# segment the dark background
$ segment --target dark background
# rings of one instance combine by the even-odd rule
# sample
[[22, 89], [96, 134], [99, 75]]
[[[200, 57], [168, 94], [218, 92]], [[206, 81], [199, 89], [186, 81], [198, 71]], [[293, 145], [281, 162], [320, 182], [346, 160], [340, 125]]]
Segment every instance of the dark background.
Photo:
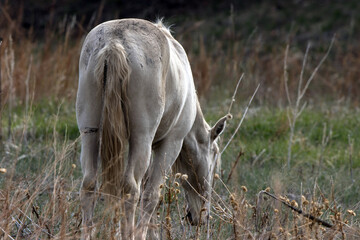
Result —
[[153, 21], [159, 18], [164, 18], [170, 24], [181, 25], [186, 21], [203, 19], [208, 20], [220, 18], [229, 22], [228, 17], [232, 14], [236, 15], [235, 25], [239, 24], [239, 30], [251, 28], [257, 27], [261, 30], [275, 31], [285, 27], [289, 30], [291, 24], [295, 24], [297, 28], [307, 30], [313, 25], [320, 24], [319, 28], [320, 32], [334, 32], [348, 25], [356, 23], [354, 27], [358, 28], [359, 17], [359, 1], [353, 0], [344, 1], [340, 0], [320, 0], [316, 1], [304, 0], [278, 0], [274, 1], [260, 0], [192, 0], [157, 0], [153, 1], [139, 0], [135, 1], [111, 0], [96, 1], [92, 0], [1, 0], [2, 18], [7, 18], [7, 14], [25, 29], [33, 29], [35, 33], [41, 32], [48, 26], [57, 25], [67, 18], [75, 17], [78, 24], [87, 27], [92, 27], [99, 23], [110, 19], [134, 17]]

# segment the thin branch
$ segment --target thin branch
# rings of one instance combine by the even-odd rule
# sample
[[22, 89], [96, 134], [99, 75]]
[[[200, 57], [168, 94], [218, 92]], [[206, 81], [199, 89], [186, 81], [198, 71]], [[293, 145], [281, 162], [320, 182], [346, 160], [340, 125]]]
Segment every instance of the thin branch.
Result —
[[290, 96], [288, 86], [288, 68], [287, 63], [289, 48], [289, 43], [286, 47], [284, 61], [284, 78], [285, 90], [287, 98], [289, 105], [290, 106], [292, 105]]
[[318, 223], [326, 227], [331, 228], [333, 227], [333, 225], [314, 216], [310, 214], [306, 213], [305, 213], [300, 209], [296, 208], [292, 206], [286, 202], [280, 199], [274, 195], [270, 193], [263, 190], [259, 192], [259, 195], [264, 194], [265, 194], [282, 203], [286, 206], [293, 210], [294, 211], [309, 219]]
[[5, 57], [6, 59], [5, 64], [8, 80], [9, 78], [9, 92], [8, 109], [9, 113], [8, 118], [8, 140], [10, 140], [11, 136], [11, 132], [12, 114], [12, 110], [14, 98], [13, 76], [14, 70], [15, 60], [13, 46], [13, 41], [11, 35], [9, 37], [9, 45], [8, 49], [5, 49]]
[[[43, 233], [44, 233], [51, 237], [53, 237], [55, 236], [51, 234], [50, 231], [49, 227], [45, 224], [45, 225], [47, 229], [45, 229], [40, 226], [36, 223], [28, 216], [19, 208], [17, 208], [19, 212], [20, 211], [34, 226], [38, 227]], [[36, 217], [40, 220], [38, 213], [36, 212]], [[36, 211], [34, 207], [33, 205], [32, 210], [33, 208], [33, 212]]]
[[[300, 108], [300, 103], [306, 92], [310, 84], [314, 78], [320, 67], [328, 56], [333, 45], [335, 40], [335, 35], [334, 35], [327, 51], [308, 79], [303, 88], [302, 87], [303, 78], [307, 60], [311, 44], [309, 43], [307, 47], [303, 61], [300, 77], [298, 85], [298, 90], [295, 105], [292, 105], [289, 92], [288, 85], [287, 59], [288, 55], [289, 48], [288, 44], [285, 51], [284, 68], [284, 77], [285, 89], [289, 105], [288, 118], [290, 129], [289, 141], [288, 145], [287, 164], [288, 169], [290, 169], [290, 164], [292, 152], [292, 145], [295, 129], [297, 119], [302, 113], [306, 106], [306, 101]], [[290, 114], [291, 111], [291, 116]]]
[[353, 146], [354, 140], [352, 139], [351, 138], [350, 134], [348, 134], [349, 151], [349, 158], [350, 176], [353, 183], [355, 182], [353, 176], [353, 166], [352, 168], [353, 164], [352, 156], [353, 150]]
[[[1, 76], [2, 78], [1, 65], [1, 47], [3, 39], [0, 36], [0, 108], [2, 105], [2, 80]], [[1, 125], [2, 121], [2, 110], [1, 108], [0, 115], [0, 142], [2, 139], [2, 123]]]
[[229, 194], [230, 196], [232, 193], [227, 186], [222, 180], [221, 178], [217, 179], [220, 181], [225, 188]]
[[244, 153], [242, 150], [240, 150], [235, 162], [234, 163], [232, 167], [230, 172], [226, 181], [226, 183], [227, 185], [230, 180], [232, 176], [233, 172], [237, 165], [242, 155], [243, 157]]
[[297, 119], [299, 117], [307, 105], [307, 102], [304, 102], [304, 103], [299, 111], [297, 112], [296, 117]]
[[328, 56], [333, 45], [335, 40], [335, 36], [337, 35], [334, 35], [332, 39], [330, 44], [326, 53], [321, 60], [317, 66], [312, 73], [305, 85], [300, 96], [300, 100], [303, 97], [309, 85], [318, 71], [321, 66]]
[[235, 102], [235, 98], [239, 85], [241, 82], [244, 76], [244, 73], [243, 73], [238, 81], [237, 85], [236, 86], [235, 90], [231, 99], [231, 102], [228, 110], [228, 114], [232, 113], [231, 112], [231, 109], [234, 102]]
[[310, 49], [311, 45], [311, 43], [309, 42], [306, 49], [305, 55], [304, 57], [301, 71], [300, 76], [298, 87], [298, 94], [296, 95], [300, 96], [301, 92], [302, 83], [303, 81], [303, 77], [305, 69], [308, 56], [308, 53]]
[[0, 227], [0, 229], [6, 236], [7, 234], [7, 238], [8, 237], [12, 240], [13, 240], [15, 239], [11, 237], [4, 229]]
[[259, 83], [252, 96], [249, 102], [241, 119], [237, 127], [232, 136], [231, 136], [229, 140], [222, 151], [221, 154], [221, 156], [231, 142], [236, 134], [240, 128], [245, 117], [252, 102], [252, 101], [256, 94], [260, 86], [260, 83]]
[[[219, 194], [214, 190], [211, 192], [215, 193], [215, 194], [220, 202], [224, 205], [224, 209], [226, 209], [230, 214], [231, 212], [229, 205], [228, 207], [227, 205], [224, 201], [220, 195], [219, 197]], [[220, 204], [215, 201], [215, 200], [214, 198], [214, 203], [218, 205], [218, 206], [222, 206]], [[224, 212], [226, 212], [225, 210]], [[227, 212], [226, 214], [228, 214]]]

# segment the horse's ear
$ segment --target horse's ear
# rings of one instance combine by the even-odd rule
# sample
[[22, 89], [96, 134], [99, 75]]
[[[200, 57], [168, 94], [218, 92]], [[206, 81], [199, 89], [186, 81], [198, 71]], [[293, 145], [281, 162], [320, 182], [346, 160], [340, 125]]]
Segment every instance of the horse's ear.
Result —
[[231, 114], [227, 114], [227, 115], [223, 117], [212, 127], [211, 132], [211, 140], [213, 141], [222, 133], [225, 128], [226, 124], [226, 121], [232, 118], [232, 116]]

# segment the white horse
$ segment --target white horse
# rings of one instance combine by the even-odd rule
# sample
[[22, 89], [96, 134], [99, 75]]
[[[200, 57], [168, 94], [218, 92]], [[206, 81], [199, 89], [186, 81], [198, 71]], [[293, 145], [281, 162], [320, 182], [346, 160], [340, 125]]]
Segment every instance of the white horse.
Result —
[[[121, 234], [124, 239], [145, 239], [150, 221], [159, 199], [159, 187], [173, 166], [177, 172], [188, 175], [188, 179], [181, 182], [187, 192], [188, 208], [188, 216], [193, 225], [202, 221], [201, 210], [205, 206], [209, 212], [209, 205], [203, 200], [210, 197], [214, 166], [219, 154], [216, 139], [223, 130], [228, 116], [223, 117], [211, 129], [204, 119], [198, 100], [188, 59], [183, 48], [160, 22], [156, 24], [143, 20], [135, 19], [124, 19], [105, 22], [94, 28], [87, 36], [82, 47], [79, 65], [79, 84], [76, 105], [77, 121], [81, 136], [81, 163], [83, 174], [81, 197], [83, 231], [82, 239], [91, 239], [92, 216], [95, 203], [94, 193], [96, 189], [99, 160], [101, 160], [101, 173], [104, 190], [113, 195], [122, 197], [122, 205]], [[141, 196], [143, 202], [139, 221], [135, 226], [135, 212]], [[141, 193], [141, 184], [146, 181], [145, 187]], [[123, 156], [128, 145], [128, 155]]]

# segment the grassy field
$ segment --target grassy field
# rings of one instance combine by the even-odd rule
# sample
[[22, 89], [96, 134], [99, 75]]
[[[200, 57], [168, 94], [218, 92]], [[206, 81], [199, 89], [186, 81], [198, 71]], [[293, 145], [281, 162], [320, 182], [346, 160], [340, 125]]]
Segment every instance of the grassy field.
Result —
[[[206, 21], [195, 17], [188, 19], [182, 16], [170, 19], [176, 22], [174, 34], [187, 50], [206, 119], [211, 124], [227, 113], [236, 83], [241, 74], [245, 74], [231, 112], [234, 116], [220, 140], [220, 149], [224, 148], [246, 111], [246, 105], [256, 86], [261, 85], [239, 130], [223, 154], [221, 169], [214, 184], [210, 226], [191, 227], [184, 218], [186, 205], [183, 192], [174, 174], [169, 176], [162, 190], [162, 199], [157, 210], [157, 227], [163, 239], [205, 239], [208, 230], [212, 239], [358, 239], [360, 235], [359, 211], [360, 203], [360, 115], [359, 104], [360, 88], [358, 82], [360, 57], [357, 53], [359, 46], [356, 36], [360, 25], [358, 16], [353, 14], [360, 6], [355, 2], [335, 5], [328, 9], [310, 3], [295, 13], [270, 6], [266, 2], [253, 6], [246, 13], [236, 9], [226, 13], [221, 13]], [[77, 65], [81, 44], [87, 28], [71, 18], [66, 19], [57, 27], [45, 29], [44, 35], [35, 38], [31, 30], [22, 29], [10, 12], [8, 5], [1, 8], [5, 18], [0, 18], [0, 35], [4, 39], [0, 49], [1, 63], [1, 119], [0, 174], [0, 239], [77, 239], [81, 230], [81, 211], [79, 207], [79, 192], [81, 181], [81, 173], [79, 161], [80, 143], [75, 114], [75, 100], [77, 85]], [[116, 223], [113, 209], [107, 207], [100, 193], [95, 213], [96, 231], [98, 239], [110, 239], [114, 236]], [[298, 114], [303, 103], [307, 104], [294, 123], [292, 115], [295, 110], [299, 81], [303, 77], [302, 89], [312, 73], [316, 73], [300, 102]], [[289, 205], [319, 219], [312, 220], [290, 209]], [[309, 11], [314, 7], [319, 7], [319, 15]], [[287, 81], [291, 105], [288, 100], [285, 82]], [[308, 41], [312, 42], [310, 50], [306, 52]], [[338, 33], [332, 46], [331, 43], [334, 33]], [[294, 14], [292, 22], [286, 20]], [[323, 64], [316, 68], [323, 57]]]
[[[358, 217], [350, 214], [359, 212], [359, 164], [360, 152], [358, 148], [360, 111], [334, 105], [319, 108], [311, 107], [306, 108], [298, 120], [295, 132], [291, 170], [287, 168], [286, 162], [289, 132], [287, 109], [253, 106], [236, 136], [222, 156], [222, 168], [214, 187], [211, 233], [213, 237], [219, 235], [225, 238], [233, 238], [236, 231], [240, 239], [249, 236], [253, 238], [267, 238], [271, 235], [281, 238], [312, 238], [316, 236], [321, 239], [326, 239], [329, 235], [339, 239], [343, 234], [348, 239], [356, 239], [360, 234]], [[73, 103], [49, 101], [36, 104], [30, 109], [27, 116], [21, 106], [12, 111], [12, 141], [4, 141], [0, 165], [8, 171], [0, 175], [2, 216], [1, 228], [13, 236], [38, 236], [47, 237], [46, 231], [56, 238], [71, 238], [75, 234], [79, 234], [80, 215], [78, 192], [81, 180], [81, 173], [79, 167], [79, 142]], [[191, 238], [206, 236], [206, 228], [192, 228], [183, 220], [185, 204], [181, 189], [173, 183], [177, 180], [171, 174], [163, 191], [164, 199], [158, 210], [158, 221], [165, 238], [178, 239], [174, 236], [183, 236]], [[303, 196], [311, 202], [303, 210], [337, 226], [330, 230], [319, 226], [293, 212], [279, 202], [259, 195], [266, 187], [270, 193], [287, 198], [290, 203], [295, 200], [297, 205], [304, 204]], [[113, 220], [100, 195], [95, 218], [102, 219], [104, 215], [109, 229], [100, 224], [97, 228], [100, 236], [110, 236], [114, 228]], [[226, 144], [245, 108], [239, 104], [233, 108], [234, 116], [222, 138], [222, 146]], [[227, 106], [213, 106], [209, 102], [205, 111], [207, 120], [212, 123], [227, 110]], [[170, 209], [171, 223], [167, 219], [168, 209]], [[4, 115], [3, 126], [6, 126], [7, 115]]]

